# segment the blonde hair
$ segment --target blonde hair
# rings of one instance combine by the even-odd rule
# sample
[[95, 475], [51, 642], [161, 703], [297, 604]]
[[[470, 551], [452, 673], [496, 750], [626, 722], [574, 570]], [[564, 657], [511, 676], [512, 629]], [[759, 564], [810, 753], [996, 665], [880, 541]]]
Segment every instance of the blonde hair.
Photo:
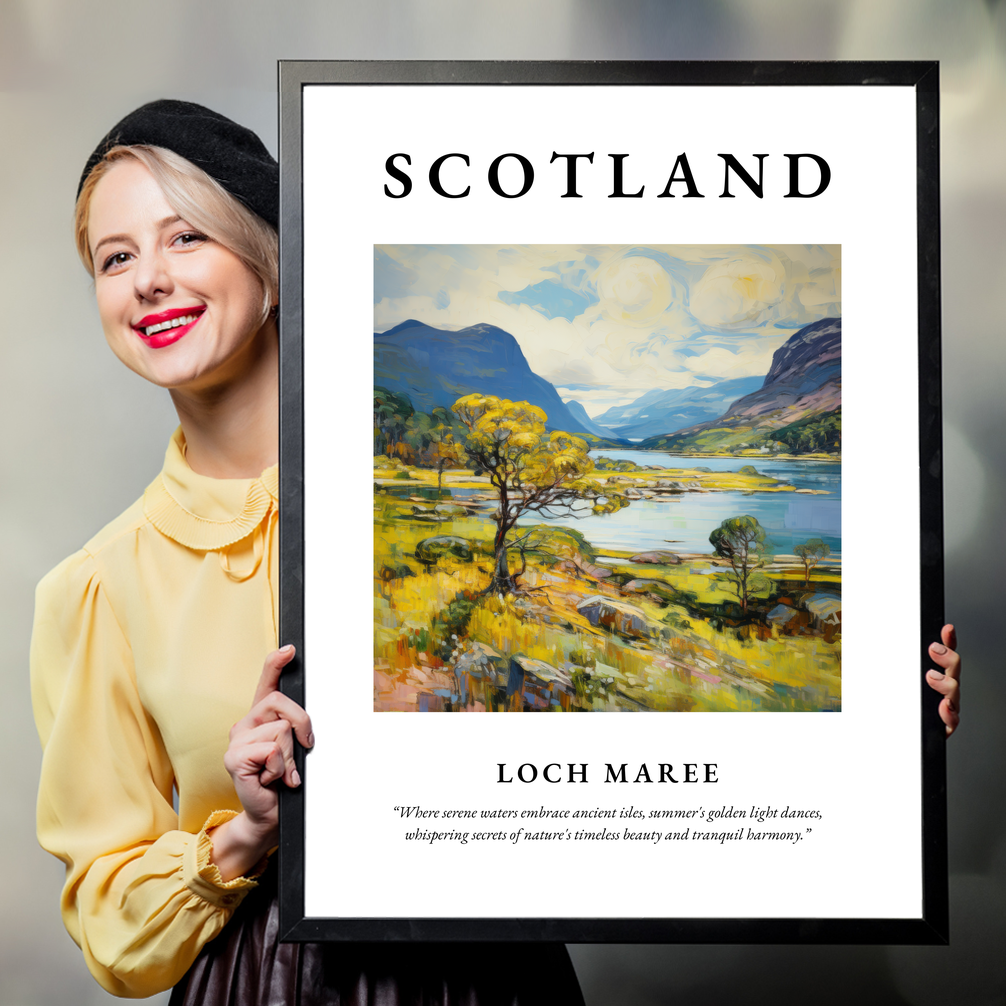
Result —
[[263, 324], [278, 298], [278, 235], [273, 227], [244, 205], [199, 167], [169, 149], [145, 145], [112, 147], [94, 167], [85, 181], [76, 202], [74, 224], [76, 248], [82, 262], [93, 279], [95, 271], [88, 239], [90, 202], [97, 184], [115, 162], [129, 158], [137, 160], [148, 169], [162, 190], [169, 205], [182, 219], [237, 255], [259, 279], [263, 288]]

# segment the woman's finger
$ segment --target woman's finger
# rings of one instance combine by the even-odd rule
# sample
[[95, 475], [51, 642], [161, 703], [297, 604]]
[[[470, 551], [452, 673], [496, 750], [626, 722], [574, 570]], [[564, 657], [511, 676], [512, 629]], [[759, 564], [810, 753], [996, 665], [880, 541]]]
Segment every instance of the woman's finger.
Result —
[[262, 740], [229, 748], [224, 757], [225, 768], [235, 780], [257, 781], [260, 786], [267, 786], [284, 775], [285, 762], [280, 744], [274, 740]]
[[957, 650], [958, 647], [955, 626], [952, 624], [943, 625], [941, 632], [941, 639], [944, 645], [953, 650]]
[[959, 682], [953, 677], [935, 669], [930, 669], [927, 673], [927, 682], [933, 689], [949, 699], [955, 710], [957, 709], [957, 700], [960, 688]]
[[282, 776], [286, 785], [295, 788], [300, 785], [300, 777], [295, 764], [292, 736], [292, 728], [286, 719], [277, 719], [260, 724], [240, 734], [234, 740], [235, 747], [251, 746], [261, 743], [273, 742], [279, 746], [283, 761]]
[[938, 707], [939, 714], [945, 725], [946, 733], [948, 737], [955, 731], [960, 721], [960, 686], [961, 660], [960, 655], [956, 652], [958, 643], [955, 625], [945, 624], [940, 632], [941, 642], [930, 644], [929, 653], [932, 660], [940, 666], [942, 670], [930, 669], [926, 674], [927, 683], [944, 697]]
[[947, 737], [951, 736], [959, 724], [960, 720], [960, 716], [959, 712], [950, 702], [949, 698], [944, 698], [941, 702], [939, 708], [939, 715], [944, 723]]
[[959, 698], [960, 692], [960, 685], [957, 679], [940, 671], [932, 669], [927, 672], [926, 678], [929, 686], [944, 696], [938, 707], [939, 714], [946, 727], [946, 733], [948, 737], [952, 734], [959, 724], [960, 718]]
[[273, 742], [270, 746], [267, 742], [263, 742], [263, 747], [268, 745], [269, 751], [262, 764], [262, 768], [259, 774], [259, 781], [262, 786], [267, 786], [283, 777], [286, 764], [281, 745], [277, 742]]
[[266, 695], [278, 689], [278, 683], [283, 669], [293, 658], [296, 652], [294, 645], [288, 645], [273, 651], [265, 659], [259, 682], [252, 703], [253, 709]]
[[258, 702], [236, 727], [246, 729], [278, 719], [283, 719], [292, 725], [301, 744], [306, 747], [312, 747], [314, 743], [311, 720], [305, 710], [291, 698], [278, 691], [273, 691]]
[[955, 651], [940, 643], [932, 643], [929, 648], [929, 654], [932, 660], [940, 666], [946, 674], [955, 679], [959, 678], [961, 662], [960, 655]]

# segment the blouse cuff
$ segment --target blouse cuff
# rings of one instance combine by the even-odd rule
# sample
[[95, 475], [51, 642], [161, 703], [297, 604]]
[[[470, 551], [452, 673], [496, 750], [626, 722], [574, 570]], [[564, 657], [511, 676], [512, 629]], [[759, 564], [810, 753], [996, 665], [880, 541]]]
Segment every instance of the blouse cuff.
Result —
[[188, 888], [200, 897], [212, 904], [223, 909], [234, 909], [244, 898], [248, 891], [258, 886], [256, 880], [268, 866], [268, 856], [264, 857], [247, 875], [224, 881], [218, 867], [211, 860], [213, 846], [208, 831], [236, 817], [239, 812], [232, 810], [221, 810], [212, 812], [193, 842], [186, 843], [183, 859], [183, 878]]

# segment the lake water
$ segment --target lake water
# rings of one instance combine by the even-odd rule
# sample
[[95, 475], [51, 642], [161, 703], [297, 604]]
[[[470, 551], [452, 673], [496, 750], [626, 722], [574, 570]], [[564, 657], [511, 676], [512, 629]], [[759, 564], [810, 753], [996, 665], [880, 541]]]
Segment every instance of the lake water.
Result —
[[591, 514], [576, 520], [565, 517], [546, 522], [536, 514], [518, 522], [525, 525], [542, 522], [568, 524], [584, 535], [595, 547], [642, 550], [662, 549], [687, 552], [712, 552], [708, 536], [725, 519], [741, 515], [752, 515], [767, 530], [772, 552], [792, 554], [794, 546], [816, 536], [828, 544], [834, 556], [841, 555], [841, 462], [819, 461], [790, 461], [767, 458], [693, 458], [639, 450], [598, 450], [591, 455], [630, 461], [639, 466], [658, 465], [673, 468], [704, 468], [714, 471], [738, 471], [741, 466], [752, 464], [758, 472], [801, 488], [826, 490], [830, 495], [813, 496], [790, 492], [745, 494], [741, 492], [683, 493], [672, 502], [633, 500], [630, 506], [614, 514], [599, 516]]

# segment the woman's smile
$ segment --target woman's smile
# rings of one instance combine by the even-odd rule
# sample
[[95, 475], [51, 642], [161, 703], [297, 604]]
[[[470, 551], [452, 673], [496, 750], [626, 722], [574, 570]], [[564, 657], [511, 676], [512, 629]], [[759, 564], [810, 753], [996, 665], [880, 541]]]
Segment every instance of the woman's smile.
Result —
[[152, 348], [161, 348], [176, 342], [185, 336], [194, 326], [206, 309], [204, 305], [185, 308], [177, 308], [145, 316], [133, 326], [134, 331]]

